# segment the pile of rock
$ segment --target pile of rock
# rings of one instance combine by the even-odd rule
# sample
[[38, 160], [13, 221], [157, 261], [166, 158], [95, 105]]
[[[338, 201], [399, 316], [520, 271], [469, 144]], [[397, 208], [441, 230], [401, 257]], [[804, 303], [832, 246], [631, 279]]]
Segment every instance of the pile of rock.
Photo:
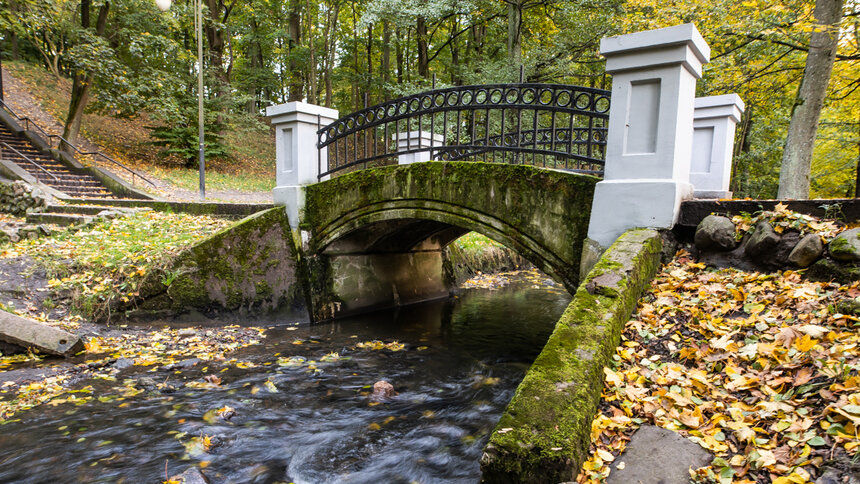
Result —
[[31, 212], [37, 212], [47, 207], [49, 200], [49, 196], [40, 189], [32, 186], [22, 181], [16, 181], [12, 182], [0, 182], [0, 212], [7, 213], [17, 216], [23, 216]]
[[701, 261], [719, 267], [736, 267], [747, 270], [775, 270], [791, 268], [809, 268], [806, 274], [814, 279], [848, 281], [860, 279], [860, 228], [845, 230], [825, 244], [822, 236], [816, 233], [802, 234], [795, 230], [787, 230], [780, 234], [776, 232], [771, 224], [765, 220], [759, 221], [752, 232], [738, 239], [735, 225], [729, 218], [710, 214], [697, 227], [694, 240]]
[[0, 221], [0, 244], [7, 242], [17, 242], [23, 239], [34, 239], [43, 236], [50, 236], [52, 232], [51, 228], [44, 224], [35, 225], [23, 223], [9, 222], [4, 223]]

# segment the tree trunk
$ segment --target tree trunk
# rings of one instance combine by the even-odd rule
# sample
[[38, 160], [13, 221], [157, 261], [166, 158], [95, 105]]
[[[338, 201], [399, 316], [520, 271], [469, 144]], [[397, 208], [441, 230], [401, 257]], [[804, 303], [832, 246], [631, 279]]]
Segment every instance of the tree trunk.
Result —
[[210, 22], [203, 22], [203, 26], [208, 44], [209, 52], [209, 66], [210, 72], [218, 82], [218, 86], [215, 87], [216, 97], [227, 95], [228, 85], [227, 73], [224, 66], [224, 54], [226, 47], [224, 32], [217, 26], [225, 23], [229, 14], [229, 10], [222, 16], [222, 12], [218, 0], [206, 0], [210, 19]]
[[360, 41], [358, 36], [356, 2], [352, 1], [352, 22], [353, 44], [352, 48], [353, 54], [353, 66], [354, 80], [351, 84], [351, 102], [353, 110], [359, 110], [361, 102], [360, 99], [359, 80], [360, 76], [359, 57], [359, 51]]
[[508, 0], [508, 11], [507, 22], [508, 31], [507, 42], [508, 58], [511, 65], [517, 68], [522, 62], [522, 48], [521, 41], [522, 19], [522, 4], [521, 0]]
[[[89, 99], [92, 77], [90, 72], [79, 71], [74, 74], [70, 103], [63, 132], [63, 138], [71, 144], [76, 144], [79, 135], [83, 114]], [[110, 3], [106, 1], [99, 9], [96, 27], [96, 35], [103, 36], [106, 26]], [[91, 4], [90, 0], [81, 0], [81, 26], [85, 29], [90, 28], [90, 10]], [[60, 150], [67, 150], [70, 148], [63, 142], [60, 146]]]
[[417, 42], [418, 68], [418, 73], [421, 78], [429, 78], [428, 44], [426, 19], [422, 16], [419, 16], [417, 20], [417, 30], [416, 34]]
[[390, 82], [390, 51], [391, 33], [389, 21], [383, 21], [382, 55], [380, 63], [381, 77], [383, 84], [383, 98], [386, 102], [390, 98], [389, 94], [388, 85]]
[[816, 29], [812, 34], [804, 72], [793, 109], [781, 165], [778, 198], [804, 199], [809, 197], [810, 171], [813, 150], [819, 119], [836, 54], [842, 10], [844, 0], [817, 0], [814, 12], [816, 23]]
[[397, 40], [396, 51], [397, 73], [398, 84], [402, 85], [404, 81], [404, 56], [402, 46], [402, 38], [400, 29], [398, 28], [396, 31], [396, 36]]
[[369, 23], [367, 27], [366, 52], [367, 60], [367, 74], [365, 98], [365, 107], [372, 105], [373, 64], [372, 61], [373, 35], [373, 24]]
[[289, 40], [289, 93], [288, 102], [295, 101], [302, 101], [303, 85], [302, 69], [295, 51], [301, 44], [301, 3], [297, 0], [291, 0], [287, 19]]
[[750, 148], [749, 139], [749, 134], [753, 121], [753, 106], [749, 105], [743, 113], [737, 131], [737, 141], [734, 146], [733, 150], [731, 175], [730, 182], [730, 189], [733, 193], [737, 193], [741, 190], [743, 178], [738, 161], [741, 154], [749, 152]]
[[318, 92], [317, 71], [315, 45], [313, 28], [315, 23], [315, 16], [311, 16], [311, 10], [310, 1], [306, 0], [305, 5], [307, 24], [307, 33], [309, 52], [309, 60], [308, 73], [309, 83], [308, 102], [312, 104], [318, 103], [317, 92]]
[[[450, 72], [452, 85], [461, 85], [462, 83], [459, 77], [460, 60], [459, 51], [459, 44], [456, 38], [450, 42], [451, 58], [451, 68]], [[454, 16], [452, 23], [452, 32], [459, 32], [459, 24], [458, 17]]]
[[854, 194], [855, 198], [860, 198], [860, 113], [858, 113], [858, 152], [856, 172], [855, 183], [855, 189]]

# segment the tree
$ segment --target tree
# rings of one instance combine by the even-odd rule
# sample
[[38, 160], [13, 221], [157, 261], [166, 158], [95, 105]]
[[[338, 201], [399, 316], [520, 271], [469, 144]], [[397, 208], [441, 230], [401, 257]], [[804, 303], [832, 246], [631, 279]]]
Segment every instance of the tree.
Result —
[[844, 0], [817, 0], [814, 13], [817, 25], [811, 35], [804, 73], [795, 101], [784, 149], [780, 174], [778, 197], [800, 199], [809, 197], [811, 161], [818, 125], [836, 55]]
[[[74, 72], [70, 103], [64, 127], [63, 137], [68, 143], [75, 144], [79, 133], [84, 110], [89, 99], [92, 79], [92, 70], [88, 64], [82, 63], [77, 66]], [[110, 1], [105, 1], [99, 9], [95, 29], [91, 31], [90, 11], [91, 7], [91, 0], [81, 0], [80, 9], [81, 26], [82, 30], [81, 34], [95, 50], [101, 50], [105, 47], [101, 38], [104, 34], [110, 5]]]

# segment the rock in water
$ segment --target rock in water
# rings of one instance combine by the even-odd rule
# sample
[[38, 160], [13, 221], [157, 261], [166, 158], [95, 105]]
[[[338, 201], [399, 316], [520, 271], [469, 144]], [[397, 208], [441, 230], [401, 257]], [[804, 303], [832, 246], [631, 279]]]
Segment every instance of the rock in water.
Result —
[[398, 395], [394, 388], [388, 381], [380, 380], [373, 385], [373, 392], [371, 396], [371, 400], [377, 402], [383, 402], [389, 400], [393, 396]]
[[860, 228], [854, 228], [841, 233], [828, 244], [828, 249], [832, 257], [838, 260], [852, 262], [860, 261]]
[[183, 484], [210, 484], [209, 480], [197, 467], [192, 467], [180, 474], [171, 477], [170, 480], [182, 483]]
[[702, 251], [725, 250], [730, 250], [734, 249], [737, 243], [735, 237], [735, 225], [731, 220], [722, 216], [710, 215], [704, 218], [697, 227], [694, 239], [696, 248]]
[[823, 252], [823, 244], [819, 235], [815, 234], [808, 234], [798, 243], [790, 253], [788, 257], [789, 262], [799, 267], [804, 268], [809, 266], [819, 258]]

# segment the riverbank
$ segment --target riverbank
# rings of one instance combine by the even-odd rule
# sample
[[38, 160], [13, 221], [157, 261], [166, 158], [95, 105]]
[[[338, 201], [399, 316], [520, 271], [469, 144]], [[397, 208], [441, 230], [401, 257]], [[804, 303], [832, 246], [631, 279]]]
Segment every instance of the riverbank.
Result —
[[711, 453], [710, 465], [693, 470], [692, 477], [696, 482], [747, 483], [851, 482], [860, 472], [857, 462], [860, 445], [860, 322], [860, 283], [839, 284], [804, 280], [802, 271], [785, 270], [768, 274], [730, 269], [711, 269], [682, 252], [658, 274], [627, 324], [610, 368], [606, 368], [600, 412], [592, 424], [591, 454], [577, 482], [624, 482], [620, 475], [630, 462], [624, 451], [638, 427], [657, 426], [677, 433]]

